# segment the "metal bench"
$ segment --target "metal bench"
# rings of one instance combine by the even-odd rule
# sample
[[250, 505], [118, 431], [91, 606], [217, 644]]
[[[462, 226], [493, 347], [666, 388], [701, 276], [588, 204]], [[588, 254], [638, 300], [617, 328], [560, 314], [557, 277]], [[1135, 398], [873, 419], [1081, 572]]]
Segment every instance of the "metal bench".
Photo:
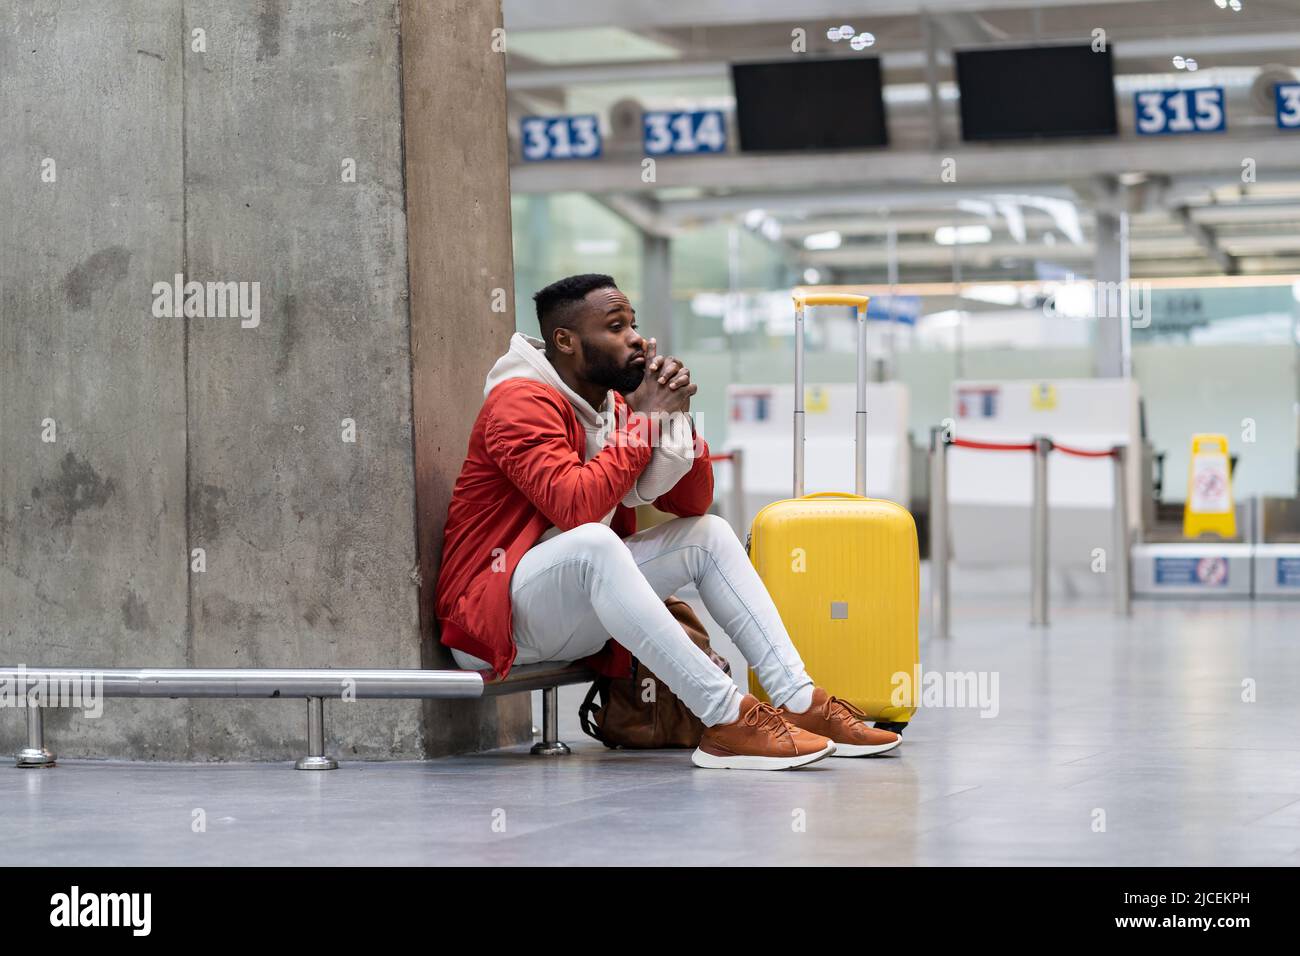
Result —
[[[460, 670], [308, 669], [112, 669], [0, 667], [0, 680], [17, 689], [17, 700], [28, 701], [28, 689], [38, 684], [47, 687], [92, 687], [104, 698], [243, 698], [306, 699], [307, 705], [307, 754], [296, 762], [297, 770], [335, 770], [338, 761], [324, 754], [324, 700], [477, 698], [543, 690], [543, 738], [530, 749], [533, 754], [558, 755], [571, 752], [558, 738], [558, 686], [590, 682], [596, 675], [587, 668], [565, 661], [516, 666], [505, 680], [485, 680], [483, 672]], [[54, 766], [56, 758], [45, 746], [42, 707], [24, 703], [27, 717], [27, 745], [16, 753], [16, 766], [25, 768]]]

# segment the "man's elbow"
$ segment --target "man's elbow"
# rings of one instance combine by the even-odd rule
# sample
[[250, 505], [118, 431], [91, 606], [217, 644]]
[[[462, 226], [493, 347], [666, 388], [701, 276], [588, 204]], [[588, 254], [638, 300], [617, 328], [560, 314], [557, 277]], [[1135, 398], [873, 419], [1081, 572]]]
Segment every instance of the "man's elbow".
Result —
[[598, 512], [595, 507], [583, 504], [566, 505], [555, 508], [552, 513], [547, 514], [553, 525], [563, 533], [585, 524], [594, 523], [601, 523], [608, 510]]
[[663, 511], [674, 514], [680, 517], [694, 517], [706, 514], [713, 503], [713, 497], [711, 491], [710, 494], [686, 496], [680, 496], [662, 499], [656, 502], [656, 507]]

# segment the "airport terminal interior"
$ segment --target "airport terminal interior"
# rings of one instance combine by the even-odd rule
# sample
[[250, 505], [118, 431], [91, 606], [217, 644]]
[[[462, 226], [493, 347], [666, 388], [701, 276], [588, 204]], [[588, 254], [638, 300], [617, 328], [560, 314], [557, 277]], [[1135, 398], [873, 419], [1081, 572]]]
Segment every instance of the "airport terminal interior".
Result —
[[[452, 20], [415, 2], [235, 5], [150, 19], [139, 2], [0, 12], [0, 101], [52, 111], [26, 120], [3, 168], [33, 181], [0, 202], [4, 295], [0, 668], [121, 668], [99, 719], [6, 697], [0, 718], [0, 861], [65, 865], [423, 865], [1296, 866], [1300, 852], [1300, 0], [925, 0], [642, 3], [530, 0], [459, 4]], [[582, 728], [589, 678], [493, 696], [490, 677], [387, 700], [330, 700], [322, 691], [216, 693], [202, 668], [455, 669], [432, 611], [443, 522], [491, 366], [516, 332], [541, 335], [532, 295], [557, 278], [609, 274], [635, 307], [640, 332], [691, 370], [694, 428], [710, 445], [714, 504], [770, 584], [784, 573], [760, 562], [766, 508], [802, 495], [863, 494], [911, 517], [916, 547], [815, 596], [816, 626], [787, 588], [771, 585], [783, 620], [817, 680], [902, 737], [893, 751], [775, 773], [700, 770], [687, 749], [609, 748]], [[260, 318], [161, 317], [146, 290], [175, 280], [261, 280]], [[693, 587], [680, 590], [743, 690], [750, 666]], [[893, 601], [908, 626], [896, 649], [884, 647]], [[50, 62], [75, 62], [67, 87], [49, 87]], [[916, 564], [914, 586], [886, 595], [887, 583]], [[675, 518], [643, 504], [640, 529]], [[59, 181], [37, 181], [49, 155]]]

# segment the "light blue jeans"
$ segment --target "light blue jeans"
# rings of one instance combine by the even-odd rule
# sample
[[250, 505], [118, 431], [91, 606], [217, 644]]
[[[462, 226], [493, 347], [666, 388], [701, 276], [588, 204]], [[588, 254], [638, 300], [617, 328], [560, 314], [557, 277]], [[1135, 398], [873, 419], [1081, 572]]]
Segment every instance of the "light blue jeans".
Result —
[[[776, 707], [803, 688], [812, 684], [774, 604], [730, 525], [718, 516], [677, 518], [622, 540], [608, 525], [587, 523], [535, 545], [523, 556], [512, 575], [511, 594], [517, 664], [579, 659], [599, 650], [611, 636], [642, 661], [709, 727], [719, 722], [739, 704], [742, 691], [686, 635], [662, 601], [690, 582], [696, 585], [707, 609], [743, 654]], [[461, 667], [480, 669], [488, 666], [472, 656], [452, 650]]]

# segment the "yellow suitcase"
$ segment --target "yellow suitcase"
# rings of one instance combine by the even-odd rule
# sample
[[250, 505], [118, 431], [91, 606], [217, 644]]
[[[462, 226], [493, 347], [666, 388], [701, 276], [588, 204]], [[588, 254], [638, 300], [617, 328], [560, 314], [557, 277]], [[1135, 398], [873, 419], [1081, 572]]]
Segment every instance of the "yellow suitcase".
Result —
[[[794, 497], [766, 505], [753, 519], [749, 544], [750, 559], [767, 587], [810, 674], [826, 691], [855, 705], [885, 729], [901, 730], [915, 713], [915, 701], [909, 693], [919, 670], [919, 555], [915, 523], [909, 511], [892, 501], [865, 498], [866, 374], [865, 326], [868, 297], [851, 294], [796, 294]], [[855, 452], [856, 494], [826, 493], [804, 495], [804, 306], [849, 305], [858, 309], [858, 359]], [[750, 690], [763, 701], [767, 699], [751, 670]]]

